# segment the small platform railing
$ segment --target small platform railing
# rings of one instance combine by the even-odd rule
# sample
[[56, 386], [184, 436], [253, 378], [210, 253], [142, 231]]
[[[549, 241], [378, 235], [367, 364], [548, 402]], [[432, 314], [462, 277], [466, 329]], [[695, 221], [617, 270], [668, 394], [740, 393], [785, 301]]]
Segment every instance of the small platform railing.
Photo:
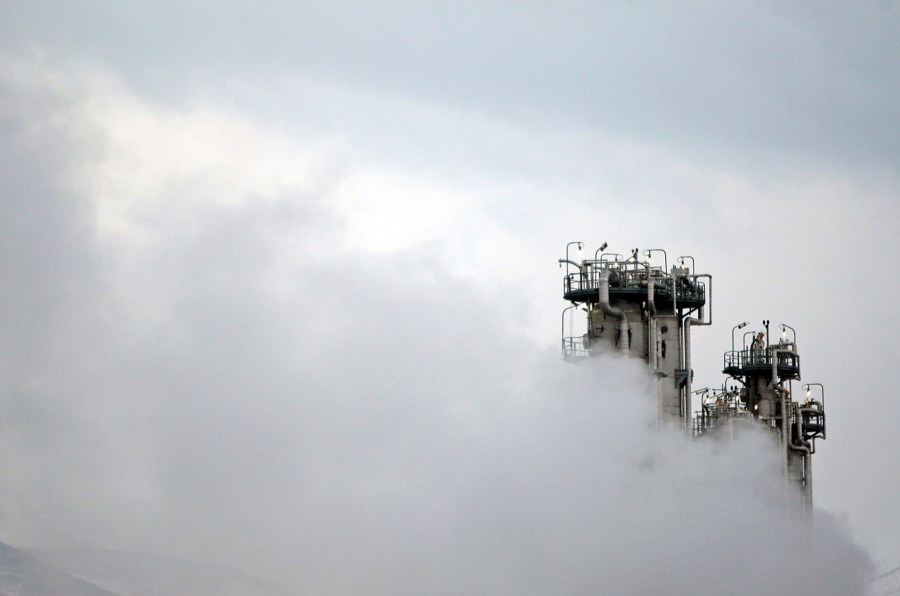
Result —
[[566, 337], [562, 339], [562, 352], [563, 358], [567, 360], [572, 359], [576, 359], [589, 357], [590, 355], [589, 351], [585, 348], [583, 339], [580, 335], [573, 337]]
[[747, 349], [736, 351], [729, 351], [724, 354], [724, 363], [723, 372], [732, 375], [743, 375], [755, 372], [764, 372], [771, 369], [773, 365], [773, 359], [777, 356], [776, 368], [780, 377], [799, 378], [800, 358], [796, 352], [786, 350], [790, 349], [777, 344], [764, 347]]

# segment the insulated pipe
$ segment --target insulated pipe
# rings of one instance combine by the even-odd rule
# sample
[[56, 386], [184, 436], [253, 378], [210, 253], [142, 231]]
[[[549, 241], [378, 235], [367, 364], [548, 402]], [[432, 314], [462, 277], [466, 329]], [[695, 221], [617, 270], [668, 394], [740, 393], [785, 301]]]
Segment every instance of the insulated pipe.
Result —
[[[811, 508], [811, 470], [809, 465], [810, 449], [802, 440], [802, 417], [798, 411], [796, 424], [799, 444], [795, 444], [790, 435], [789, 414], [787, 409], [789, 402], [785, 392], [781, 390], [781, 411], [782, 421], [781, 425], [782, 439], [782, 445], [786, 445], [784, 464], [785, 475], [787, 479], [789, 467], [789, 450], [802, 453], [802, 471], [804, 480], [807, 484], [804, 488], [804, 503], [807, 508]], [[770, 386], [774, 392], [778, 377], [777, 370], [778, 358], [781, 353], [793, 353], [792, 350], [780, 349], [770, 349], [766, 347], [772, 358], [772, 375]]]
[[609, 316], [617, 318], [619, 322], [618, 330], [619, 334], [617, 345], [618, 348], [626, 351], [630, 349], [630, 344], [629, 325], [625, 313], [620, 309], [612, 307], [609, 302], [609, 270], [605, 270], [600, 273], [598, 280], [598, 305], [603, 313]]
[[[766, 345], [766, 350], [772, 358], [772, 362], [771, 377], [769, 387], [774, 393], [777, 387], [780, 383], [776, 383], [778, 376], [777, 368], [779, 354], [784, 353], [791, 353], [791, 350], [779, 349], [771, 349]], [[781, 423], [782, 439], [782, 445], [786, 444], [790, 445], [790, 440], [788, 436], [787, 419], [786, 409], [787, 401], [784, 392], [782, 391], [781, 403], [782, 425]]]
[[694, 279], [706, 276], [709, 280], [710, 291], [708, 293], [710, 302], [709, 315], [709, 319], [705, 321], [704, 320], [691, 317], [685, 317], [682, 322], [683, 344], [683, 367], [687, 372], [685, 397], [683, 401], [683, 407], [682, 416], [689, 420], [691, 413], [691, 383], [692, 379], [691, 362], [691, 342], [690, 329], [691, 325], [707, 326], [712, 324], [711, 281], [711, 275], [708, 274], [694, 275]]
[[[772, 377], [770, 383], [770, 387], [774, 388], [776, 386], [776, 379], [778, 379], [777, 368], [779, 358], [778, 355], [782, 353], [790, 354], [794, 354], [793, 350], [783, 349], [772, 349], [766, 346], [766, 351], [768, 351], [772, 358]], [[798, 381], [800, 378], [798, 374]]]
[[[695, 280], [699, 278], [707, 278], [709, 281], [708, 288], [708, 292], [706, 292], [707, 302], [708, 300], [709, 313], [708, 322], [700, 323], [703, 325], [711, 325], [712, 321], [712, 278], [710, 274], [700, 274], [692, 276]], [[701, 318], [706, 318], [702, 315], [703, 311], [701, 306]]]
[[658, 368], [656, 340], [656, 317], [657, 313], [654, 300], [655, 282], [652, 276], [652, 272], [648, 270], [647, 289], [647, 304], [650, 315], [648, 322], [649, 342], [648, 340], [649, 362], [650, 372], [655, 373]]
[[691, 345], [690, 326], [693, 324], [703, 325], [704, 324], [701, 320], [691, 317], [685, 317], [682, 324], [682, 330], [684, 338], [684, 368], [687, 372], [684, 398], [682, 401], [682, 417], [689, 420], [691, 413], [692, 376], [691, 365]]
[[673, 311], [672, 316], [678, 316], [677, 303], [677, 281], [676, 277], [674, 273], [675, 268], [673, 264], [672, 273], [670, 277], [672, 283], [672, 293]]
[[810, 459], [811, 451], [807, 442], [802, 439], [802, 418], [801, 414], [802, 410], [798, 411], [796, 426], [796, 431], [798, 439], [797, 443], [790, 441], [788, 445], [789, 449], [801, 453], [803, 463], [802, 470], [804, 486], [804, 501], [807, 507], [811, 508], [812, 483]]

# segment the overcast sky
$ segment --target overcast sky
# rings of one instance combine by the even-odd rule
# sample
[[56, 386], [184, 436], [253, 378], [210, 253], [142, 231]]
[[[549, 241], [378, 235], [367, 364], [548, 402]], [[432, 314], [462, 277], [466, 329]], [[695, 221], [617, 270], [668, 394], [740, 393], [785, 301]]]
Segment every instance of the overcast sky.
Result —
[[[728, 2], [405, 3], [261, 2], [217, 5], [183, 1], [154, 3], [10, 1], [0, 7], [0, 243], [0, 456], [3, 464], [0, 539], [22, 545], [126, 548], [221, 560], [329, 593], [373, 585], [390, 594], [392, 578], [439, 534], [459, 533], [434, 559], [469, 569], [481, 555], [543, 535], [560, 552], [573, 553], [572, 538], [594, 535], [548, 505], [555, 493], [541, 484], [521, 510], [505, 511], [504, 498], [541, 479], [574, 489], [571, 509], [590, 518], [592, 482], [611, 483], [586, 455], [648, 434], [622, 412], [643, 399], [638, 379], [590, 382], [558, 361], [562, 274], [556, 263], [570, 240], [612, 249], [665, 248], [669, 259], [692, 254], [699, 271], [713, 274], [713, 326], [694, 331], [695, 387], [722, 385], [722, 359], [737, 323], [784, 322], [796, 328], [804, 382], [824, 383], [829, 432], [813, 459], [816, 507], [842, 537], [834, 556], [862, 548], [880, 572], [900, 565], [900, 442], [895, 307], [896, 220], [900, 212], [900, 8], [895, 2]], [[533, 563], [525, 551], [493, 566], [494, 588], [536, 586], [562, 572], [546, 559], [539, 578], [516, 575]], [[420, 562], [409, 590], [432, 588], [453, 572]], [[472, 526], [472, 502], [500, 515]], [[707, 490], [681, 492], [697, 508]], [[409, 542], [391, 544], [399, 519]], [[591, 584], [576, 563], [566, 577]], [[337, 579], [350, 560], [359, 577]], [[606, 442], [594, 443], [592, 429], [608, 431]]]

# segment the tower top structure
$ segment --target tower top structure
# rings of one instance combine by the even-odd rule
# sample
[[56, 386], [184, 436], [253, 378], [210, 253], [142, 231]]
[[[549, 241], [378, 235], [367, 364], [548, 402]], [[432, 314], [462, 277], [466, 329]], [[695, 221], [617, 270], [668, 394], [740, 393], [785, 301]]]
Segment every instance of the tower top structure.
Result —
[[[812, 494], [811, 455], [815, 453], [815, 439], [825, 437], [824, 387], [816, 382], [802, 386], [808, 392], [804, 402], [792, 400], [792, 382], [800, 380], [800, 360], [794, 328], [782, 323], [782, 336], [777, 343], [769, 342], [769, 320], [762, 321], [763, 330], [746, 332], [739, 350], [734, 346], [734, 332], [750, 324], [746, 321], [732, 328], [732, 349], [724, 354], [723, 373], [735, 383], [730, 389], [725, 382], [720, 390], [692, 389], [691, 327], [712, 325], [712, 275], [695, 271], [695, 262], [692, 256], [680, 256], [670, 268], [664, 249], [629, 250], [630, 256], [606, 251], [608, 245], [604, 242], [591, 258], [583, 258], [583, 242], [570, 242], [558, 264], [566, 269], [563, 284], [563, 298], [571, 304], [562, 313], [562, 355], [565, 361], [578, 363], [607, 354], [616, 353], [644, 360], [656, 383], [659, 424], [677, 424], [697, 437], [733, 426], [738, 419], [751, 420], [771, 430], [784, 451], [784, 477], [800, 484], [806, 506], [811, 508]], [[696, 394], [700, 400], [697, 416], [693, 416], [692, 399]], [[586, 312], [584, 323], [576, 323], [575, 312]], [[570, 247], [577, 246], [577, 257], [570, 258]], [[747, 335], [754, 336], [748, 346]]]
[[669, 268], [667, 252], [662, 249], [630, 249], [630, 256], [605, 251], [608, 245], [604, 242], [591, 259], [571, 260], [568, 250], [576, 244], [582, 252], [583, 242], [573, 242], [568, 244], [566, 258], [559, 260], [560, 266], [566, 265], [562, 297], [573, 305], [569, 309], [587, 312], [586, 328], [577, 334], [572, 316], [567, 329], [564, 311], [562, 325], [562, 349], [565, 360], [576, 362], [612, 351], [643, 359], [657, 380], [658, 413], [661, 423], [676, 421], [686, 428], [690, 426], [692, 377], [690, 352], [691, 326], [712, 324], [712, 275], [695, 273], [693, 256], [682, 256]]

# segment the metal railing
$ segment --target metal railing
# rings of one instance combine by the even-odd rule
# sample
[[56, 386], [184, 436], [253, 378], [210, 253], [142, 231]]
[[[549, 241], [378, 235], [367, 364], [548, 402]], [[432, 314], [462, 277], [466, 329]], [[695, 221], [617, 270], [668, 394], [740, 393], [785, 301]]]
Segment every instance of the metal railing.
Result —
[[719, 391], [721, 392], [705, 393], [701, 399], [701, 411], [692, 418], [692, 435], [697, 436], [715, 429], [722, 419], [744, 416], [749, 413], [740, 399], [740, 394], [736, 391]]
[[584, 345], [584, 340], [580, 335], [575, 337], [566, 337], [562, 339], [562, 354], [564, 359], [584, 358], [589, 356], [590, 354], [588, 350]]
[[652, 279], [655, 284], [654, 293], [659, 300], [672, 300], [674, 286], [677, 301], [705, 302], [705, 284], [697, 281], [690, 277], [682, 277], [674, 278], [658, 269], [634, 268], [604, 267], [606, 265], [621, 265], [621, 263], [604, 263], [601, 269], [586, 267], [587, 272], [576, 272], [567, 274], [564, 278], [564, 296], [574, 292], [580, 292], [599, 291], [601, 275], [599, 271], [610, 270], [609, 283], [610, 291], [627, 290], [646, 292], [648, 278]]
[[[765, 347], [747, 349], [725, 352], [724, 357], [724, 370], [757, 369], [771, 367], [773, 363], [773, 357], [776, 349], [781, 350], [787, 349], [778, 344]], [[777, 365], [779, 369], [799, 369], [799, 353], [780, 351], [777, 355]]]

